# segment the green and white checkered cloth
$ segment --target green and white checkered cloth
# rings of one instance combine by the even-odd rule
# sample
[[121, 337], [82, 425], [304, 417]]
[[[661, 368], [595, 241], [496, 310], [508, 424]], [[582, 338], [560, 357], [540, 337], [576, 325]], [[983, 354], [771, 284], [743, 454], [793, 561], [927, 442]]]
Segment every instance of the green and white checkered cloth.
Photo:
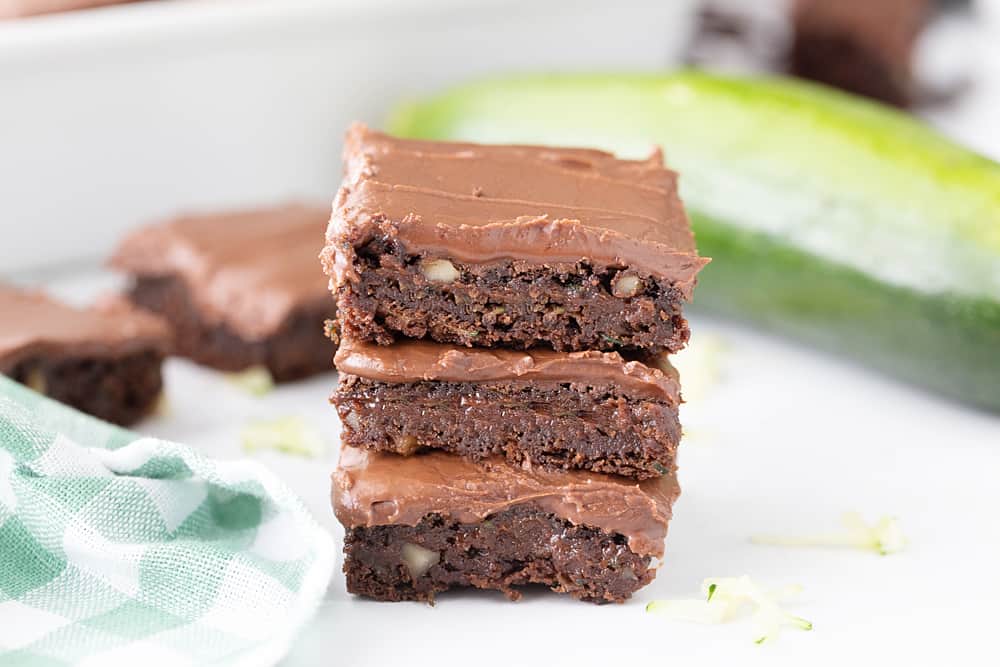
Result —
[[65, 665], [117, 666], [270, 665], [280, 660], [323, 596], [333, 568], [334, 552], [331, 536], [317, 524], [294, 494], [263, 466], [249, 461], [217, 462], [202, 457], [180, 444], [142, 437], [74, 411], [0, 376], [0, 663], [3, 667]]

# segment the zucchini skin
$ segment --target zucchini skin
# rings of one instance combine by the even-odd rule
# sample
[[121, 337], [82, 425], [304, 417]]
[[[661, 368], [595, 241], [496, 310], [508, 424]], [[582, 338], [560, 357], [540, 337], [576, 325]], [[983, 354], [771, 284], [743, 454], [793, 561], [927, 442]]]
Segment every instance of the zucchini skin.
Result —
[[745, 319], [766, 330], [786, 334], [820, 348], [854, 358], [863, 365], [936, 392], [988, 410], [1000, 412], [1000, 305], [986, 300], [934, 294], [888, 285], [859, 271], [830, 262], [758, 233], [744, 230], [691, 212], [700, 252], [715, 258], [700, 274], [695, 306], [708, 312]]
[[[561, 75], [511, 78], [477, 83], [398, 109], [388, 124], [389, 132], [414, 138], [587, 145], [632, 155], [653, 144], [663, 144], [668, 162], [681, 173], [681, 189], [702, 254], [714, 258], [700, 276], [694, 309], [736, 318], [852, 358], [868, 367], [969, 404], [1000, 413], [1000, 165], [958, 146], [902, 114], [822, 87], [774, 78], [737, 79], [692, 72], [661, 75]], [[913, 271], [913, 279], [896, 280], [873, 261], [854, 261], [853, 248], [869, 259], [883, 257]], [[749, 212], [774, 209], [786, 217], [778, 230], [764, 225]], [[786, 207], [791, 188], [800, 201], [821, 203], [803, 209]], [[818, 246], [801, 233], [818, 229], [826, 241]], [[795, 211], [804, 211], [809, 223], [795, 219]]]

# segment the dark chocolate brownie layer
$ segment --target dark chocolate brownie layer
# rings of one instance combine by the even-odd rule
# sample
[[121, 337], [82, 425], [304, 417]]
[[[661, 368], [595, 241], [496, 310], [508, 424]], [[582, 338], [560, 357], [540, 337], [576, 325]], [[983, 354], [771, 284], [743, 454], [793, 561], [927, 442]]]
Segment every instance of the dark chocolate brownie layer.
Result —
[[117, 357], [29, 358], [20, 361], [8, 370], [0, 368], [0, 372], [52, 398], [98, 418], [124, 426], [132, 424], [150, 413], [155, 406], [162, 389], [161, 365], [165, 356], [161, 352], [148, 350]]
[[[484, 264], [466, 264], [444, 260], [429, 260], [405, 253], [401, 244], [388, 237], [377, 238], [357, 250], [359, 282], [343, 284], [336, 293], [339, 324], [344, 335], [390, 345], [398, 335], [466, 346], [528, 348], [541, 344], [560, 351], [613, 350], [679, 351], [689, 338], [688, 326], [681, 313], [683, 298], [679, 291], [662, 280], [607, 266], [595, 266], [585, 263], [540, 265], [514, 260]], [[441, 273], [454, 279], [443, 282]]]
[[459, 523], [435, 514], [427, 516], [416, 526], [395, 525], [352, 528], [347, 531], [344, 550], [346, 555], [344, 566], [349, 592], [383, 601], [421, 600], [433, 601], [435, 594], [454, 587], [472, 587], [502, 591], [509, 599], [516, 600], [522, 595], [513, 587], [529, 584], [541, 584], [584, 601], [600, 603], [625, 601], [637, 590], [652, 581], [656, 573], [649, 556], [638, 556], [630, 550], [623, 536], [584, 526], [577, 526], [526, 503], [495, 514], [480, 523]]
[[676, 406], [663, 401], [625, 396], [616, 385], [597, 386], [573, 382], [505, 381], [476, 383], [426, 382], [391, 384], [344, 374], [332, 399], [344, 424], [342, 438], [346, 445], [409, 455], [423, 448], [440, 449], [476, 460], [499, 454], [515, 464], [525, 462], [563, 469], [583, 469], [645, 479], [673, 470], [680, 431]]
[[324, 331], [324, 321], [333, 316], [334, 308], [328, 298], [297, 308], [274, 334], [260, 341], [243, 339], [225, 325], [205, 322], [192, 300], [184, 281], [175, 277], [137, 278], [129, 296], [134, 304], [163, 316], [173, 328], [177, 353], [209, 366], [227, 371], [236, 371], [259, 365], [266, 366], [276, 381], [294, 380], [331, 369], [333, 348]]

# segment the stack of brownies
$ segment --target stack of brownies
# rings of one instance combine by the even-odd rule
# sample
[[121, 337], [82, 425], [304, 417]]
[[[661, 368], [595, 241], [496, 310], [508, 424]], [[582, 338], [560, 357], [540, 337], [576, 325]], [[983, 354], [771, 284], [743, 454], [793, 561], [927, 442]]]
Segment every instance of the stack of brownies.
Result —
[[681, 311], [703, 266], [676, 190], [676, 175], [665, 168], [659, 152], [642, 161], [627, 161], [593, 150], [423, 142], [390, 138], [357, 125], [346, 135], [344, 184], [337, 195], [323, 259], [336, 300], [340, 345], [335, 362], [341, 378], [332, 399], [343, 422], [343, 450], [333, 481], [333, 508], [346, 529], [344, 568], [349, 591], [381, 600], [433, 599], [435, 593], [458, 585], [498, 590], [516, 599], [515, 586], [535, 583], [593, 602], [622, 601], [654, 578], [677, 489], [675, 456], [681, 433], [678, 421], [679, 383], [666, 355], [683, 347], [690, 333]]

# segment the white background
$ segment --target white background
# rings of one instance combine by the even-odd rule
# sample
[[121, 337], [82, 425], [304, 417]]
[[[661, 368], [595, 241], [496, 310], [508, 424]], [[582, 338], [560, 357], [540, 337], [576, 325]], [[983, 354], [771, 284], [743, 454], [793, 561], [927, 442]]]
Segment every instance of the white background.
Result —
[[[684, 420], [689, 434], [681, 450], [681, 495], [658, 579], [626, 605], [597, 607], [538, 591], [513, 605], [494, 593], [462, 592], [440, 596], [438, 605], [373, 603], [348, 597], [338, 572], [318, 616], [286, 660], [287, 665], [606, 664], [999, 664], [1000, 644], [996, 627], [1000, 603], [1000, 419], [906, 388], [859, 367], [727, 324], [694, 317]], [[474, 15], [452, 21], [458, 3], [434, 2], [434, 16], [416, 13], [416, 3], [381, 2], [361, 21], [359, 3], [289, 3], [289, 12], [251, 1], [249, 17], [230, 23], [222, 14], [204, 24], [155, 4], [132, 11], [108, 10], [112, 23], [80, 23], [68, 17], [27, 29], [0, 26], [0, 70], [5, 96], [0, 106], [1, 272], [63, 263], [62, 278], [47, 281], [64, 297], [83, 299], [106, 287], [106, 277], [82, 279], [65, 271], [65, 262], [99, 257], [126, 226], [182, 208], [282, 199], [297, 194], [321, 197], [335, 185], [339, 130], [355, 115], [372, 120], [397, 97], [472, 74], [508, 68], [607, 65], [653, 67], [674, 48], [683, 28], [665, 24], [667, 14], [617, 13], [588, 3], [591, 13], [575, 13], [556, 1], [526, 22], [518, 17], [531, 3], [478, 2]], [[240, 457], [239, 432], [250, 419], [302, 414], [331, 444], [325, 459], [301, 459], [270, 452], [256, 455], [292, 485], [338, 540], [343, 536], [329, 509], [328, 489], [339, 425], [326, 399], [337, 379], [332, 374], [284, 387], [259, 400], [242, 394], [216, 373], [174, 359], [166, 366], [169, 413], [143, 424], [144, 431], [195, 445], [216, 457]], [[806, 591], [789, 609], [815, 623], [814, 632], [785, 631], [772, 645], [755, 646], [747, 624], [708, 627], [667, 621], [642, 611], [649, 599], [696, 596], [702, 578], [746, 574], [767, 585], [801, 584]], [[803, 534], [836, 530], [841, 512], [898, 516], [911, 547], [885, 558], [863, 552], [754, 546], [748, 540], [755, 533]], [[1000, 157], [998, 47], [985, 39], [975, 59], [983, 75], [959, 106], [930, 114], [948, 132]], [[458, 35], [461, 45], [482, 44], [460, 60], [436, 41]], [[576, 41], [550, 39], [557, 25], [572, 25]], [[120, 29], [133, 20], [141, 35]]]

